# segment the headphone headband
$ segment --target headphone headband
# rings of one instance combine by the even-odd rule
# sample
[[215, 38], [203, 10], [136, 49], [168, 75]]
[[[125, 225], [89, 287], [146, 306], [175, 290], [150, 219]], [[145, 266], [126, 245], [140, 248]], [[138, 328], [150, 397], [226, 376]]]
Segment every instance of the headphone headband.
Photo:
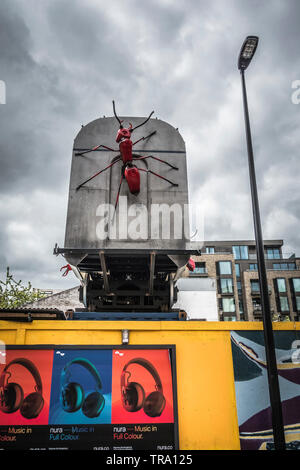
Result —
[[2, 372], [0, 379], [0, 388], [4, 386], [6, 373], [9, 367], [14, 364], [18, 364], [22, 366], [28, 370], [30, 372], [34, 379], [36, 383], [37, 390], [41, 395], [42, 393], [42, 382], [40, 374], [37, 368], [34, 364], [33, 362], [28, 359], [24, 358], [16, 358], [6, 365]]
[[124, 366], [121, 378], [121, 384], [122, 388], [125, 387], [125, 372], [129, 365], [133, 364], [137, 364], [145, 368], [151, 374], [155, 381], [158, 389], [162, 394], [163, 390], [163, 389], [160, 377], [157, 371], [153, 365], [147, 360], [143, 358], [135, 358], [131, 360]]
[[74, 364], [77, 364], [82, 366], [91, 373], [95, 380], [99, 389], [103, 388], [102, 387], [102, 384], [100, 376], [97, 370], [93, 364], [87, 359], [83, 358], [76, 358], [67, 363], [63, 369], [61, 377], [62, 379], [62, 384], [65, 385], [66, 375], [70, 366]]

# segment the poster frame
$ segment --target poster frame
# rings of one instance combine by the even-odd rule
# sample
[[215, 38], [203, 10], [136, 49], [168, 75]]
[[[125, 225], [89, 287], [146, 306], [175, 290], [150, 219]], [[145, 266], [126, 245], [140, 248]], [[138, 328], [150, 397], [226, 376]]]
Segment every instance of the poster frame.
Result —
[[6, 350], [54, 350], [59, 348], [69, 350], [87, 350], [112, 350], [116, 349], [129, 350], [149, 350], [168, 349], [170, 354], [171, 370], [172, 381], [173, 401], [174, 427], [174, 451], [179, 450], [178, 408], [177, 376], [176, 353], [176, 344], [143, 344], [139, 345], [121, 344], [115, 344], [113, 345], [109, 344], [105, 345], [85, 344], [28, 344], [24, 345], [16, 344], [5, 344]]

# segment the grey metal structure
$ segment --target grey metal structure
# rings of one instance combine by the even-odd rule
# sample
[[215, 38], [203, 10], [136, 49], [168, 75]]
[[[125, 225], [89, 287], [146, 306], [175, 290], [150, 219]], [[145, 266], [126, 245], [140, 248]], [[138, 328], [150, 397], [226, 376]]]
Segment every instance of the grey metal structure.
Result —
[[[173, 302], [173, 278], [185, 266], [193, 252], [190, 248], [188, 210], [188, 189], [185, 144], [178, 130], [162, 120], [151, 119], [132, 134], [132, 142], [140, 141], [133, 146], [133, 158], [150, 157], [132, 161], [140, 169], [141, 189], [138, 195], [131, 194], [125, 179], [121, 188], [120, 196], [116, 212], [114, 208], [122, 172], [122, 160], [77, 189], [82, 183], [112, 163], [120, 154], [116, 138], [119, 125], [115, 117], [104, 117], [92, 121], [81, 129], [74, 141], [69, 192], [69, 199], [64, 248], [55, 247], [54, 254], [63, 254], [82, 284], [81, 297], [87, 309], [91, 311], [123, 310], [138, 311], [169, 311]], [[142, 117], [120, 117], [125, 126], [130, 122], [134, 127], [146, 120]], [[175, 169], [150, 156], [164, 160], [179, 169]], [[87, 153], [81, 153], [100, 145], [106, 146]], [[174, 186], [156, 175], [157, 174], [174, 183]]]

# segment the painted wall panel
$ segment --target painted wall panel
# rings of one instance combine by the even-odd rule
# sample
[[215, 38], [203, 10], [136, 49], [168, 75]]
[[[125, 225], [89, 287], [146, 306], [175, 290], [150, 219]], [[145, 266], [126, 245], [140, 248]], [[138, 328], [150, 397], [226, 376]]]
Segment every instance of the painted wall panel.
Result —
[[[164, 322], [74, 321], [35, 321], [31, 324], [2, 322], [0, 324], [0, 340], [12, 344], [36, 344], [121, 345], [122, 329], [129, 329], [130, 345], [176, 345], [178, 406], [179, 436], [179, 448], [183, 450], [220, 449], [240, 449], [240, 432], [239, 428], [246, 415], [241, 418], [241, 410], [245, 404], [245, 396], [237, 391], [237, 376], [234, 378], [235, 354], [231, 344], [232, 337], [243, 334], [257, 339], [262, 333], [262, 323], [254, 322], [202, 322], [198, 321], [188, 322]], [[287, 353], [284, 335], [300, 339], [300, 323], [288, 323], [274, 324], [275, 336], [281, 337], [280, 358], [284, 356], [283, 352]], [[262, 400], [267, 405], [269, 400], [264, 390]], [[293, 390], [283, 397], [288, 399], [295, 395]], [[255, 395], [260, 389], [253, 388], [252, 396], [256, 400]], [[247, 376], [242, 385], [247, 386]], [[281, 382], [289, 379], [282, 376]], [[257, 371], [253, 366], [254, 372], [254, 379]], [[254, 365], [261, 369], [263, 365]], [[300, 386], [294, 383], [293, 387]]]

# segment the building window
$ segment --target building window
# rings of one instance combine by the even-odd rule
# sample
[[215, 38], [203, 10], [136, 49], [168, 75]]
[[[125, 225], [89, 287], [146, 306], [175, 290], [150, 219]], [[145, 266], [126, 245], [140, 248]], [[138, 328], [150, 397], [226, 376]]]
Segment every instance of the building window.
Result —
[[290, 284], [292, 293], [292, 297], [293, 309], [298, 312], [300, 311], [300, 278], [293, 278], [291, 279], [290, 280]]
[[235, 265], [236, 277], [240, 277], [240, 266], [237, 262]]
[[276, 279], [276, 282], [277, 292], [282, 293], [286, 293], [287, 291], [286, 286], [286, 282], [284, 278], [282, 278], [278, 279], [280, 278]]
[[234, 316], [224, 316], [224, 321], [236, 321], [236, 317]]
[[206, 254], [214, 254], [215, 252], [215, 247], [206, 247]]
[[252, 304], [254, 313], [257, 312], [261, 312], [261, 301], [259, 300], [253, 300]]
[[220, 290], [222, 294], [226, 294], [233, 293], [233, 282], [232, 278], [224, 278], [220, 279]]
[[296, 264], [294, 263], [273, 263], [273, 269], [276, 270], [296, 270]]
[[244, 312], [243, 302], [242, 299], [239, 299], [239, 308], [240, 314], [243, 314]]
[[248, 259], [248, 246], [232, 246], [232, 249], [234, 256], [235, 259]]
[[295, 293], [300, 293], [300, 278], [293, 278], [292, 281], [293, 285], [293, 289]]
[[254, 264], [250, 264], [249, 267], [250, 270], [253, 271], [257, 271], [258, 270], [258, 266], [255, 262]]
[[207, 272], [206, 267], [204, 262], [198, 263], [197, 261], [196, 264], [194, 271], [191, 272], [194, 274], [205, 274]]
[[270, 259], [280, 259], [280, 252], [279, 248], [267, 248], [267, 258]]
[[280, 296], [279, 299], [280, 308], [280, 312], [289, 312], [289, 307], [288, 298], [284, 296]]
[[250, 281], [251, 283], [251, 292], [254, 293], [258, 293], [260, 292], [260, 288], [259, 281], [257, 280], [252, 280]]
[[222, 309], [224, 313], [234, 313], [235, 311], [235, 302], [233, 297], [231, 298], [222, 298]]
[[237, 288], [239, 296], [241, 293], [242, 295], [242, 285], [241, 281], [237, 281]]
[[220, 261], [217, 263], [218, 267], [218, 274], [221, 275], [231, 275], [232, 273], [231, 262], [229, 261]]

